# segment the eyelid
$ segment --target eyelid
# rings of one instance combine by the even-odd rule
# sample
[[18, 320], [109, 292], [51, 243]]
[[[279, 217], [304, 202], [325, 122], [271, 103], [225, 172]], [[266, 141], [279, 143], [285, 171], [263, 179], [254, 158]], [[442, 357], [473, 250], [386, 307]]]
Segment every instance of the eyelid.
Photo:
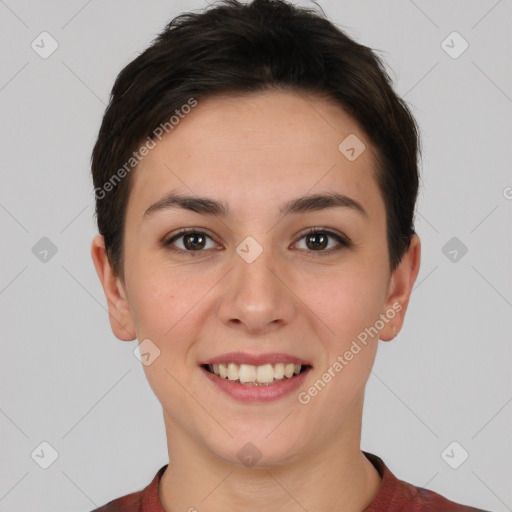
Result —
[[348, 244], [352, 243], [351, 242], [350, 238], [342, 233], [327, 227], [318, 226], [318, 227], [308, 228], [297, 235], [299, 239], [309, 234], [324, 233], [332, 236], [339, 239], [348, 245]]
[[163, 241], [168, 242], [182, 235], [193, 233], [203, 233], [207, 235], [212, 238], [214, 238], [210, 231], [206, 228], [198, 227], [192, 227], [190, 228], [181, 228], [174, 232], [164, 237]]

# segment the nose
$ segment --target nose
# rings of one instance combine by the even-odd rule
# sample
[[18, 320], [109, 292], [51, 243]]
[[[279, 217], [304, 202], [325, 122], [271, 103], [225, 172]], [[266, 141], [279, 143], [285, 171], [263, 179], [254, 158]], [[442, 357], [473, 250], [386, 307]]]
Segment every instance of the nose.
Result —
[[236, 328], [251, 334], [263, 334], [283, 327], [291, 322], [297, 310], [295, 296], [290, 285], [293, 278], [286, 271], [283, 265], [278, 265], [274, 256], [270, 250], [264, 250], [253, 262], [245, 259], [236, 252], [233, 256], [233, 267], [226, 277], [220, 305], [218, 311], [221, 321], [231, 328]]

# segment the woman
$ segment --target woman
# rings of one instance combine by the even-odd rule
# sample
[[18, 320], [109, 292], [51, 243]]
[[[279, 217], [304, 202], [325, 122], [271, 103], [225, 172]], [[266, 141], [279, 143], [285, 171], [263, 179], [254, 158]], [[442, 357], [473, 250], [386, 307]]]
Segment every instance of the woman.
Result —
[[455, 503], [435, 493], [396, 479], [379, 457], [360, 450], [364, 390], [376, 355], [378, 340], [389, 341], [400, 331], [420, 264], [420, 242], [412, 226], [418, 181], [419, 137], [415, 121], [404, 102], [393, 91], [384, 67], [371, 50], [353, 41], [320, 14], [279, 1], [257, 0], [247, 5], [230, 0], [199, 14], [185, 14], [172, 21], [147, 50], [122, 70], [116, 81], [93, 153], [92, 165], [99, 233], [92, 242], [92, 256], [107, 299], [113, 333], [122, 340], [138, 339], [145, 374], [163, 409], [170, 463], [160, 469], [146, 489], [114, 500], [97, 511], [254, 510], [360, 511], [409, 510], [469, 511], [477, 509]]

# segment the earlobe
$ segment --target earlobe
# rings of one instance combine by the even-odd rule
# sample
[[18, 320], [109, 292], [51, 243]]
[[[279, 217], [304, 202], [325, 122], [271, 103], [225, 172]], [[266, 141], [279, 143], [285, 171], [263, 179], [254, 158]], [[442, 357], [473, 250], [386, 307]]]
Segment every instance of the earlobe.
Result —
[[120, 279], [113, 270], [107, 256], [103, 236], [98, 235], [93, 238], [91, 249], [91, 254], [96, 270], [104, 291], [108, 306], [109, 319], [113, 333], [119, 339], [123, 341], [131, 341], [136, 339], [136, 334], [133, 319], [123, 284]]
[[421, 244], [418, 236], [415, 233], [411, 238], [409, 249], [404, 255], [401, 261], [391, 276], [387, 299], [383, 313], [389, 320], [380, 333], [379, 338], [384, 341], [389, 341], [396, 337], [403, 324], [411, 293], [419, 271], [421, 256]]

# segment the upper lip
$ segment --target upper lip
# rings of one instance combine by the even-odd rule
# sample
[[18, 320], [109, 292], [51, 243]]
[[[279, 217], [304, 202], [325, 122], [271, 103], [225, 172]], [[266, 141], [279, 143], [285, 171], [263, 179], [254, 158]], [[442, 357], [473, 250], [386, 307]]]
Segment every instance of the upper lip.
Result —
[[281, 353], [251, 354], [242, 352], [234, 352], [224, 354], [211, 358], [209, 358], [199, 363], [201, 365], [226, 363], [245, 364], [256, 366], [260, 366], [266, 364], [275, 364], [279, 363], [292, 364], [299, 364], [305, 366], [312, 366], [309, 362], [299, 357], [287, 354]]

